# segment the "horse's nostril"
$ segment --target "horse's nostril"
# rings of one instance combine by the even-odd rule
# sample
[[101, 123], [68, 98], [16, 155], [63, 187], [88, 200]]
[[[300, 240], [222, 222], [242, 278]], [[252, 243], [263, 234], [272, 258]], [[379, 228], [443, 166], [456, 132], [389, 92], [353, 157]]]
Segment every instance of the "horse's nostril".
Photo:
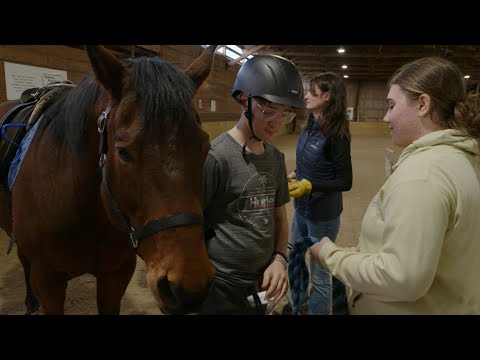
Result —
[[209, 287], [207, 287], [197, 292], [189, 292], [178, 286], [168, 281], [168, 277], [163, 277], [157, 281], [157, 286], [158, 292], [169, 313], [187, 313], [198, 312], [202, 303], [206, 297]]
[[165, 303], [170, 306], [175, 305], [176, 302], [174, 293], [173, 293], [170, 282], [169, 282], [167, 277], [162, 277], [162, 278], [158, 280], [157, 285], [158, 291], [160, 296]]

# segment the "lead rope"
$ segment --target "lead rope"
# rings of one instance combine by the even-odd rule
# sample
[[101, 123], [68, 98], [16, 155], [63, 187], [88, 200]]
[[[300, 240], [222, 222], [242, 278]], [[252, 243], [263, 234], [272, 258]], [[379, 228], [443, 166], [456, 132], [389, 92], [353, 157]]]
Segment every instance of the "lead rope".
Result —
[[292, 315], [298, 315], [299, 311], [299, 304], [301, 294], [306, 294], [309, 282], [309, 272], [305, 260], [306, 251], [315, 243], [319, 242], [319, 239], [307, 236], [300, 238], [295, 242], [291, 251], [290, 250], [288, 265], [288, 274], [292, 300]]

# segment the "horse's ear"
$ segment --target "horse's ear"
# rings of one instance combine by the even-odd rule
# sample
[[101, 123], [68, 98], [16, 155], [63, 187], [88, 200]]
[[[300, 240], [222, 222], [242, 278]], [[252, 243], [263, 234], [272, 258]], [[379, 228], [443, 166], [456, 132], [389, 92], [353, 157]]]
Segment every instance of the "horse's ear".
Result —
[[122, 89], [124, 68], [117, 58], [103, 46], [95, 45], [86, 45], [85, 48], [87, 52], [92, 68], [97, 79], [109, 93], [112, 98], [118, 99], [121, 97]]
[[213, 63], [214, 54], [216, 49], [218, 45], [210, 45], [202, 51], [201, 55], [185, 70], [186, 75], [195, 83], [197, 90], [209, 75], [211, 71]]

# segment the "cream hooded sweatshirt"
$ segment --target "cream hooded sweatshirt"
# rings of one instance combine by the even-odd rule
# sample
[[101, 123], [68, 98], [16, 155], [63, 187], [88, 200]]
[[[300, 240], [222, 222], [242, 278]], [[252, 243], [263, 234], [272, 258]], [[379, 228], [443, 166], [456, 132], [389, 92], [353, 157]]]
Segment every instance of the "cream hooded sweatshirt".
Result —
[[326, 244], [319, 252], [321, 264], [346, 285], [349, 292], [349, 306], [352, 314], [480, 314], [480, 173], [478, 165], [479, 143], [458, 130], [448, 129], [427, 134], [404, 149], [389, 178], [371, 202], [363, 218], [359, 244], [356, 249], [343, 249], [333, 244]]

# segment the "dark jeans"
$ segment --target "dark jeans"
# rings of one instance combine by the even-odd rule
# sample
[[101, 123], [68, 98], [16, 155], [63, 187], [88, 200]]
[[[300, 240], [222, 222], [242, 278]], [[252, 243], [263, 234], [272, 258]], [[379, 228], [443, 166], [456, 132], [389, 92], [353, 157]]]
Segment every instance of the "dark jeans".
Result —
[[262, 305], [257, 303], [257, 306], [251, 306], [247, 298], [252, 294], [257, 297], [257, 301], [259, 302], [258, 296], [256, 294], [256, 289], [252, 287], [245, 288], [232, 285], [215, 278], [206, 299], [203, 304], [199, 315], [265, 315]]

